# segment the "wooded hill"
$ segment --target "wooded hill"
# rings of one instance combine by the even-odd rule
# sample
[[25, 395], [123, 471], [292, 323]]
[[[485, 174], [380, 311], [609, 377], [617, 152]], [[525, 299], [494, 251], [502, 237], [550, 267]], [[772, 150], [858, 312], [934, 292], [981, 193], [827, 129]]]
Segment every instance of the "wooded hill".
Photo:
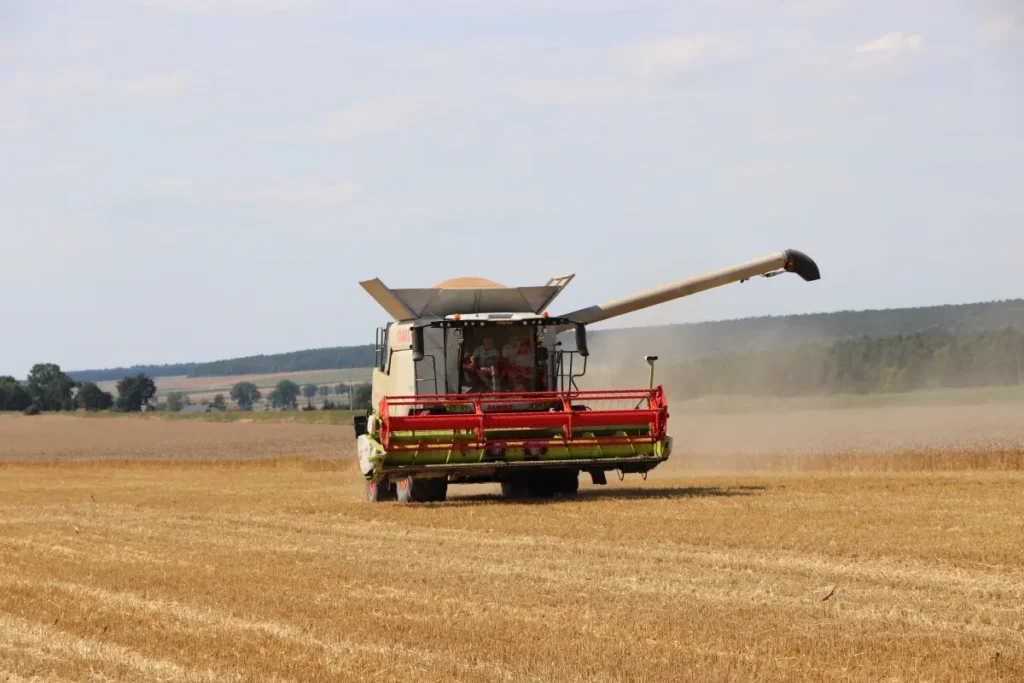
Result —
[[125, 376], [133, 376], [141, 372], [151, 377], [185, 376], [192, 377], [202, 377], [297, 372], [311, 370], [357, 368], [371, 367], [374, 363], [374, 345], [362, 345], [361, 346], [320, 348], [275, 354], [261, 355], [199, 363], [184, 363], [161, 365], [143, 365], [95, 370], [72, 371], [67, 373], [73, 380], [96, 382], [118, 380]]
[[196, 364], [186, 373], [190, 377], [276, 373], [329, 369], [360, 368], [373, 367], [375, 346], [373, 344], [357, 346], [313, 349], [277, 354], [261, 355]]
[[[689, 362], [706, 356], [790, 349], [795, 353], [821, 353], [834, 342], [868, 337], [882, 344], [892, 344], [891, 338], [898, 335], [911, 336], [928, 331], [942, 331], [957, 337], [1014, 328], [1024, 333], [1024, 299], [995, 302], [913, 308], [840, 312], [756, 318], [663, 326], [590, 331], [589, 338], [593, 361], [619, 360], [624, 353], [657, 354], [663, 359], [663, 366]], [[373, 366], [374, 345], [314, 349], [205, 362], [78, 371], [67, 373], [77, 381], [100, 381], [117, 379], [142, 372], [150, 376], [187, 375], [193, 377], [273, 373]], [[768, 358], [758, 355], [756, 362], [759, 367]]]
[[591, 331], [588, 335], [588, 344], [594, 357], [625, 352], [657, 355], [666, 360], [686, 360], [728, 352], [773, 350], [811, 344], [821, 345], [845, 339], [874, 338], [880, 339], [930, 330], [942, 330], [955, 335], [963, 335], [1014, 328], [1024, 333], [1024, 298], [994, 302], [897, 309], [854, 311], [753, 318], [685, 324]]
[[175, 364], [141, 365], [91, 370], [72, 371], [65, 373], [77, 382], [98, 382], [119, 380], [127, 376], [133, 376], [142, 373], [150, 377], [158, 377], [179, 376], [187, 374], [196, 364], [192, 363], [173, 363]]

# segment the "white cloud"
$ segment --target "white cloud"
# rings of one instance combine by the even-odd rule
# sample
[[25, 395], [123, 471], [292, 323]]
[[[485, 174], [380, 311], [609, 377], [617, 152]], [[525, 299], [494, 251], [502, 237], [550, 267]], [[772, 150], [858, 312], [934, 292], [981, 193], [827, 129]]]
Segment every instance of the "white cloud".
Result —
[[506, 96], [532, 104], [548, 106], [567, 106], [603, 104], [627, 101], [636, 102], [646, 94], [646, 90], [632, 83], [616, 82], [578, 82], [546, 79], [529, 81], [500, 87], [498, 91], [502, 96]]
[[149, 179], [143, 183], [143, 193], [146, 197], [158, 199], [182, 199], [187, 198], [193, 195], [193, 183], [190, 177], [175, 177], [162, 177]]
[[191, 80], [188, 73], [180, 70], [175, 72], [150, 74], [139, 79], [124, 82], [119, 85], [119, 90], [126, 95], [141, 97], [157, 97], [172, 96], [178, 94], [188, 86]]
[[847, 0], [795, 0], [787, 4], [786, 9], [790, 14], [800, 17], [813, 17], [830, 15], [844, 8], [847, 4]]
[[17, 116], [7, 112], [0, 112], [0, 136], [12, 136], [19, 135], [31, 132], [35, 127], [34, 123], [28, 118]]
[[317, 0], [134, 0], [133, 4], [150, 7], [189, 12], [218, 12], [238, 10], [249, 10], [282, 11], [313, 8], [322, 4]]
[[252, 196], [256, 198], [276, 200], [291, 203], [309, 204], [328, 203], [347, 203], [354, 199], [361, 189], [359, 185], [346, 181], [341, 181], [334, 183], [314, 183], [303, 185], [286, 185], [266, 187], [259, 190]]
[[335, 139], [344, 139], [358, 136], [368, 133], [393, 129], [408, 120], [414, 114], [414, 108], [409, 103], [395, 100], [376, 102], [361, 106], [351, 108], [327, 117], [323, 124], [322, 133], [325, 137]]
[[196, 185], [189, 176], [167, 176], [150, 178], [142, 182], [139, 196], [156, 200], [196, 200], [206, 202], [250, 203], [271, 201], [298, 204], [326, 204], [351, 202], [359, 193], [362, 187], [350, 181], [326, 182], [309, 182], [256, 187], [230, 186], [217, 188], [209, 186]]
[[879, 38], [856, 47], [853, 51], [859, 54], [902, 54], [915, 52], [921, 49], [923, 41], [922, 36], [916, 34], [905, 36], [900, 32], [890, 32]]
[[1005, 15], [1006, 16], [995, 17], [983, 23], [980, 30], [982, 38], [987, 42], [996, 43], [1001, 43], [1024, 37], [1024, 22], [1015, 16]]
[[705, 34], [701, 35], [666, 37], [625, 45], [614, 50], [612, 56], [613, 62], [626, 66], [641, 76], [650, 76], [690, 68], [700, 64], [734, 59], [742, 54], [742, 48], [734, 41], [725, 37]]
[[80, 96], [92, 96], [106, 91], [110, 83], [103, 74], [94, 70], [72, 70], [68, 71], [12, 73], [0, 81], [0, 94], [12, 97], [30, 97], [34, 96], [49, 97]]
[[27, 51], [24, 43], [16, 43], [8, 39], [0, 39], [0, 58], [10, 59], [11, 58], [24, 56]]
[[395, 129], [404, 124], [422, 111], [422, 106], [406, 100], [381, 100], [349, 108], [323, 117], [311, 123], [291, 125], [258, 132], [257, 138], [280, 142], [298, 142], [317, 139], [326, 140], [343, 140]]
[[95, 69], [43, 72], [27, 72], [10, 75], [0, 80], [0, 96], [19, 97], [86, 97], [105, 96], [115, 93], [133, 97], [155, 97], [176, 95], [190, 85], [194, 79], [186, 72], [179, 70], [174, 72], [149, 74], [136, 79], [119, 81], [111, 79], [107, 73]]

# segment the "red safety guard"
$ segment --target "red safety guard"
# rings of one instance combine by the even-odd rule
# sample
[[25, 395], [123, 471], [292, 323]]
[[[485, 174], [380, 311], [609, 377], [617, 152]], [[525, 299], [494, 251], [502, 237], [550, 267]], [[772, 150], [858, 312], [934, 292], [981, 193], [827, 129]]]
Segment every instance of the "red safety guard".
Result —
[[[379, 405], [381, 443], [388, 450], [445, 450], [453, 447], [454, 443], [439, 443], [435, 440], [391, 439], [394, 432], [449, 431], [473, 431], [475, 439], [457, 441], [460, 448], [483, 448], [503, 444], [510, 438], [489, 438], [490, 430], [523, 430], [523, 435], [512, 440], [528, 440], [531, 448], [552, 445], [565, 446], [582, 440], [599, 445], [649, 444], [663, 439], [666, 435], [668, 412], [663, 390], [660, 386], [653, 389], [593, 391], [472, 394], [453, 394], [383, 397]], [[578, 432], [595, 428], [616, 427], [647, 427], [647, 434], [576, 436]], [[530, 430], [561, 430], [561, 436], [553, 438], [530, 436]], [[546, 409], [538, 409], [537, 405], [547, 405]]]

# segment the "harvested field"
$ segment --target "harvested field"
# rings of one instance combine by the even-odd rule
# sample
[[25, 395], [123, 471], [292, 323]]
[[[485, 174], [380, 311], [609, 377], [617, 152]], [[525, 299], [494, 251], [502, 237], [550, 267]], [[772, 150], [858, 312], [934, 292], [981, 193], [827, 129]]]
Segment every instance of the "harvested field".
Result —
[[263, 421], [236, 421], [220, 423], [202, 420], [178, 420], [136, 417], [116, 418], [89, 418], [60, 415], [42, 415], [31, 419], [0, 415], [0, 461], [42, 461], [59, 462], [101, 460], [134, 462], [157, 461], [232, 461], [258, 459], [269, 460], [285, 458], [336, 458], [349, 455], [353, 450], [351, 430], [337, 426]]
[[[498, 498], [493, 486], [454, 488], [448, 504], [411, 506], [364, 503], [347, 427], [315, 425], [43, 417], [0, 417], [0, 531], [0, 680], [339, 681], [351, 680], [596, 681], [1018, 681], [1024, 679], [1024, 485], [1020, 433], [1006, 433], [1000, 455], [959, 442], [944, 460], [936, 441], [907, 437], [917, 450], [872, 449], [859, 458], [850, 440], [834, 456], [785, 450], [702, 447], [696, 464], [678, 456], [643, 483], [636, 475], [602, 488], [584, 486], [578, 499], [511, 503]], [[725, 432], [773, 433], [767, 424], [733, 417], [716, 425]], [[687, 420], [676, 421], [673, 433], [694, 435], [716, 423]], [[832, 431], [815, 415], [821, 438], [844, 433], [842, 414]]]

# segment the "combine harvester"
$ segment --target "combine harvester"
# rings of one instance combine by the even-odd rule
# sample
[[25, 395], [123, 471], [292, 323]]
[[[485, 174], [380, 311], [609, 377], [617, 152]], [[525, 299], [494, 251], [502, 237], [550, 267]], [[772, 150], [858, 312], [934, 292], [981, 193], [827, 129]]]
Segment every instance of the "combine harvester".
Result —
[[[647, 356], [651, 379], [647, 389], [580, 391], [576, 381], [587, 372], [586, 325], [734, 282], [792, 272], [809, 282], [820, 278], [816, 263], [800, 251], [790, 250], [555, 317], [545, 311], [574, 275], [553, 278], [545, 286], [507, 287], [476, 278], [450, 280], [428, 289], [389, 289], [378, 278], [359, 283], [395, 320], [377, 331], [371, 414], [354, 418], [358, 453], [368, 501], [444, 501], [449, 484], [499, 482], [506, 497], [568, 495], [577, 492], [579, 472], [588, 472], [595, 484], [606, 484], [606, 472], [645, 474], [669, 457], [673, 440], [667, 433], [668, 408], [662, 386], [653, 386], [655, 356]], [[564, 349], [558, 333], [574, 330], [575, 349]]]

